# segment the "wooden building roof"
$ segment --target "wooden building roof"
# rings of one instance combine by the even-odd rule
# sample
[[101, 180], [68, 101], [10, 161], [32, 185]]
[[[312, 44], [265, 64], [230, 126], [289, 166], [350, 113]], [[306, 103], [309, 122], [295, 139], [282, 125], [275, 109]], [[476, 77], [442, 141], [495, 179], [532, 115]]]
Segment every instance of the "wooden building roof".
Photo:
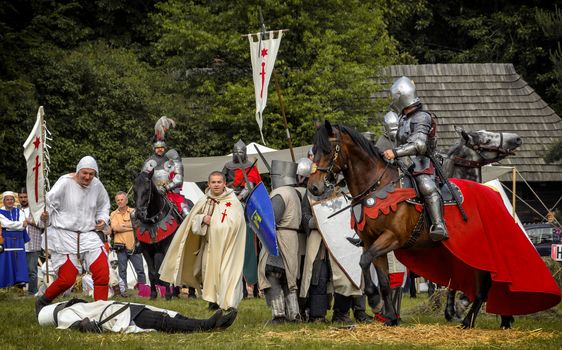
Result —
[[[487, 64], [449, 64], [399, 65], [387, 67], [382, 70], [381, 77], [384, 86], [389, 88], [393, 81], [400, 76], [407, 76], [415, 82], [418, 94], [425, 108], [438, 116], [438, 147], [442, 149], [451, 146], [459, 137], [454, 130], [455, 125], [468, 130], [485, 129], [491, 131], [516, 132], [522, 138], [523, 144], [516, 152], [516, 156], [511, 156], [501, 161], [502, 165], [515, 166], [527, 181], [562, 181], [562, 166], [558, 164], [546, 164], [543, 158], [549, 148], [562, 137], [562, 120], [516, 72], [512, 64], [485, 63]], [[388, 97], [388, 88], [374, 97]]]

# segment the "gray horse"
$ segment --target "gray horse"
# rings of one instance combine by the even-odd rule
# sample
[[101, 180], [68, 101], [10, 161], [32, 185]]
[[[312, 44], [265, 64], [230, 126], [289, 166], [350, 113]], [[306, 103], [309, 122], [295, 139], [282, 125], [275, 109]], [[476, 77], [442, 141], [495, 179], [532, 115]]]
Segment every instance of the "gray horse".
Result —
[[[461, 136], [459, 140], [445, 152], [440, 153], [444, 159], [443, 164], [444, 175], [448, 177], [464, 179], [480, 182], [482, 181], [482, 166], [500, 161], [510, 155], [514, 155], [514, 150], [521, 146], [522, 142], [520, 136], [514, 133], [495, 132], [483, 130], [473, 131], [466, 131], [459, 127], [455, 127], [456, 132]], [[461, 293], [458, 305], [455, 305], [455, 299], [456, 291], [450, 289], [447, 294], [447, 298], [445, 310], [445, 318], [449, 321], [455, 319], [460, 320], [464, 311], [469, 304], [468, 299]]]

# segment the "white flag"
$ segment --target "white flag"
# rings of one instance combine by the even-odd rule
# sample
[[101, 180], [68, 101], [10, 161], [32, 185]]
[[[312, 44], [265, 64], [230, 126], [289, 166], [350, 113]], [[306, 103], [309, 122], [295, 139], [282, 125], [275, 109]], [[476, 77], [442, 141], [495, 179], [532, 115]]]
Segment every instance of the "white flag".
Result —
[[261, 33], [248, 35], [250, 45], [251, 57], [253, 72], [253, 78], [255, 90], [256, 106], [256, 119], [260, 132], [263, 144], [265, 142], [262, 131], [263, 123], [262, 113], [266, 106], [268, 93], [268, 86], [282, 37], [282, 31], [269, 31], [267, 40], [261, 40]]
[[40, 105], [37, 115], [37, 119], [32, 131], [23, 145], [25, 158], [27, 163], [27, 172], [26, 185], [28, 196], [30, 211], [35, 222], [39, 222], [40, 216], [44, 210], [45, 204], [45, 180], [44, 175], [45, 161], [44, 157], [45, 147], [45, 136], [43, 130], [43, 118], [44, 114], [43, 107]]

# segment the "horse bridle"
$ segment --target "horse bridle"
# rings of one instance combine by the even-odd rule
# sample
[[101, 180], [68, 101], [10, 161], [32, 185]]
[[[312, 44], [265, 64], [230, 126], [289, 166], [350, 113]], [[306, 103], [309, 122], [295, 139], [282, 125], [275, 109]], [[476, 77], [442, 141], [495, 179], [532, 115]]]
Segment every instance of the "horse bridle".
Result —
[[[342, 167], [338, 165], [338, 170], [334, 172], [334, 165], [337, 165], [336, 162], [339, 157], [340, 159], [341, 144], [340, 131], [335, 132], [336, 138], [332, 137], [328, 139], [331, 143], [336, 142], [334, 149], [333, 155], [327, 167], [316, 167], [316, 170], [327, 174], [324, 178], [324, 183], [326, 187], [331, 188], [335, 188], [338, 173], [347, 168], [347, 163]], [[376, 189], [380, 184], [382, 178], [386, 172], [388, 168], [390, 163], [386, 161], [386, 165], [384, 169], [381, 173], [379, 177], [364, 190], [359, 193], [359, 194], [352, 197], [352, 203], [358, 202], [364, 197]], [[328, 179], [329, 177], [333, 178], [333, 182]]]
[[503, 134], [505, 133], [503, 132], [499, 132], [500, 138], [499, 147], [493, 147], [485, 145], [478, 144], [474, 144], [470, 145], [466, 144], [467, 146], [468, 147], [475, 151], [483, 158], [482, 153], [483, 152], [497, 152], [502, 155], [514, 155], [515, 153], [511, 150], [502, 147], [504, 138]]
[[[328, 188], [334, 188], [336, 184], [337, 178], [337, 174], [343, 170], [338, 164], [338, 170], [334, 172], [334, 166], [337, 165], [336, 162], [340, 156], [341, 146], [341, 139], [338, 131], [335, 138], [331, 136], [328, 140], [331, 142], [336, 142], [334, 149], [333, 155], [327, 167], [320, 167], [316, 166], [315, 170], [328, 174], [324, 178], [324, 185]], [[333, 181], [330, 181], [329, 178], [333, 178]]]

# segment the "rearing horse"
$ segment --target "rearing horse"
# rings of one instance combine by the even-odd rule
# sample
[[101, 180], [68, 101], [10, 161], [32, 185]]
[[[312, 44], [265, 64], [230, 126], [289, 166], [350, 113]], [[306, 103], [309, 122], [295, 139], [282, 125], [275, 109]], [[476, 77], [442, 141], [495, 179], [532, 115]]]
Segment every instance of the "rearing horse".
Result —
[[160, 280], [158, 272], [165, 255], [177, 229], [181, 223], [181, 219], [177, 211], [173, 206], [157, 189], [152, 180], [152, 173], [142, 171], [134, 178], [135, 208], [135, 231], [136, 239], [140, 242], [142, 253], [147, 263], [149, 274], [151, 293], [150, 298], [154, 300], [157, 296], [156, 285], [159, 284], [166, 287], [166, 299], [171, 299], [172, 294], [168, 283]]
[[[375, 147], [356, 131], [343, 126], [333, 127], [327, 121], [316, 133], [314, 142], [316, 171], [309, 178], [308, 189], [312, 195], [319, 196], [325, 194], [335, 184], [338, 174], [342, 172], [352, 196], [352, 205], [359, 205], [361, 215], [354, 222], [357, 231], [364, 244], [364, 250], [360, 262], [365, 280], [365, 294], [375, 295], [375, 287], [368, 270], [373, 262], [377, 271], [381, 293], [385, 305], [387, 325], [398, 325], [398, 319], [391, 301], [386, 254], [394, 250], [405, 258], [420, 256], [420, 266], [416, 265], [417, 259], [410, 259], [408, 266], [413, 266], [440, 279], [446, 285], [444, 276], [452, 276], [452, 286], [470, 289], [475, 301], [461, 324], [466, 328], [473, 327], [482, 303], [487, 300], [488, 292], [494, 288], [493, 301], [489, 300], [488, 309], [500, 314], [508, 310], [518, 314], [534, 312], [553, 306], [560, 301], [560, 292], [549, 272], [535, 252], [527, 254], [528, 250], [533, 248], [523, 234], [510, 236], [506, 235], [495, 238], [503, 243], [508, 239], [520, 255], [525, 257], [525, 262], [532, 276], [540, 276], [541, 280], [550, 278], [544, 291], [526, 290], [527, 285], [516, 276], [508, 283], [498, 282], [492, 279], [490, 272], [470, 266], [457, 257], [447, 250], [442, 242], [434, 242], [429, 238], [428, 225], [423, 223], [424, 214], [419, 212], [416, 207], [404, 201], [412, 196], [405, 190], [395, 188], [400, 179], [398, 168], [383, 160]], [[472, 206], [466, 209], [468, 214], [481, 218], [470, 222], [474, 234], [488, 234], [482, 227], [490, 224], [490, 216], [510, 215], [494, 203], [483, 203], [492, 206], [480, 213], [481, 197], [499, 202], [499, 196], [481, 185], [465, 181], [463, 185], [480, 193], [465, 198]], [[517, 259], [508, 259], [495, 271], [495, 275], [509, 274], [511, 268], [521, 268]], [[431, 253], [440, 252], [442, 259], [452, 261], [451, 266], [433, 266], [423, 265], [421, 260], [433, 262]], [[447, 244], [464, 244], [474, 236], [464, 232], [455, 237], [451, 235]], [[444, 269], [454, 269], [465, 276], [475, 276], [470, 284], [463, 278], [456, 280], [453, 272]], [[518, 305], [511, 307], [512, 301], [522, 297], [529, 298], [531, 305]], [[502, 328], [509, 328], [513, 320], [512, 316], [501, 316]], [[376, 203], [389, 203], [383, 199], [399, 196], [397, 200], [385, 206], [376, 207]], [[510, 230], [515, 230], [513, 220], [509, 219], [501, 224]], [[371, 206], [373, 210], [368, 216], [364, 205]], [[486, 242], [474, 242], [490, 250]], [[509, 294], [512, 298], [498, 298], [500, 294]], [[458, 218], [462, 221], [458, 213], [452, 213]], [[517, 286], [518, 290], [511, 290], [512, 286]], [[402, 192], [408, 197], [401, 198]], [[352, 219], [357, 216], [354, 210]]]

